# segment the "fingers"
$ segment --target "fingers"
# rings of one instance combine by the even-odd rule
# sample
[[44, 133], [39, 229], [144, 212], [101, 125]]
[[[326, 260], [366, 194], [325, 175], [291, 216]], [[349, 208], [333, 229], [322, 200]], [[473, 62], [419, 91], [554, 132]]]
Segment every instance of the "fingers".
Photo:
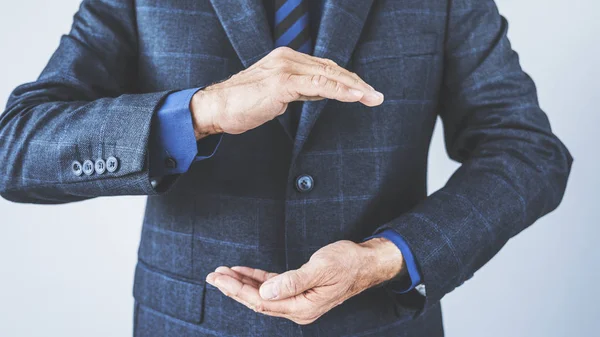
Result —
[[230, 269], [240, 274], [253, 279], [260, 283], [262, 283], [273, 277], [279, 275], [276, 273], [272, 273], [259, 269], [241, 266], [235, 266]]
[[[271, 273], [258, 269], [243, 267], [218, 267], [215, 272], [209, 274], [206, 279], [208, 283], [216, 287], [224, 294], [256, 312], [271, 316], [285, 318], [300, 324], [308, 324], [313, 322], [333, 306], [326, 303], [317, 305], [315, 301], [310, 299], [306, 296], [309, 292], [296, 296], [275, 301], [269, 300], [265, 300], [260, 296], [258, 288], [255, 285], [258, 280], [265, 279], [268, 281], [281, 275]], [[294, 271], [295, 274], [301, 274], [305, 272], [298, 270]], [[286, 278], [291, 275], [285, 275]]]
[[258, 289], [250, 284], [245, 283], [234, 277], [228, 274], [223, 274], [218, 272], [214, 272], [207, 275], [206, 281], [210, 284], [216, 287], [224, 294], [229, 297], [231, 297], [253, 310], [263, 301], [258, 293]]
[[365, 89], [374, 90], [374, 88], [368, 84], [356, 74], [340, 66], [332, 60], [318, 57], [296, 51], [287, 47], [280, 47], [281, 51], [276, 55], [283, 59], [294, 61], [296, 66], [305, 66], [298, 69], [303, 71], [297, 72], [297, 74], [318, 74], [330, 77], [335, 80], [339, 80], [349, 86], [354, 86], [358, 89]]
[[[280, 275], [253, 268], [236, 266], [231, 268], [221, 266], [216, 269], [214, 273], [208, 275], [217, 274], [211, 277], [211, 282], [214, 277], [227, 276], [241, 283], [249, 285], [260, 290], [261, 297], [268, 300], [281, 299], [292, 297], [312, 288], [316, 282], [313, 273], [306, 267], [284, 273]], [[227, 285], [231, 287], [227, 289], [232, 292], [236, 290], [233, 281], [229, 280]], [[235, 292], [231, 294], [238, 296]]]
[[368, 106], [377, 106], [383, 102], [383, 94], [377, 91], [356, 74], [338, 65], [334, 61], [301, 53], [285, 47], [279, 47], [270, 54], [269, 64], [282, 71], [283, 86], [288, 92], [286, 103], [296, 100], [315, 100], [319, 97], [333, 99], [344, 102], [360, 102]]
[[334, 99], [343, 102], [360, 102], [368, 106], [376, 106], [381, 104], [384, 98], [382, 94], [375, 91], [369, 91], [366, 93], [360, 90], [346, 85], [341, 82], [334, 80], [323, 75], [291, 75], [288, 81], [288, 90], [292, 92], [292, 101], [304, 96], [312, 97], [317, 96], [330, 99]]
[[296, 73], [302, 75], [320, 75], [341, 83], [348, 87], [356, 89], [366, 94], [376, 90], [368, 84], [357, 75], [335, 64], [334, 62], [328, 63], [321, 62], [321, 63], [314, 62], [309, 64], [299, 63], [295, 64]]
[[287, 317], [296, 313], [310, 309], [310, 302], [303, 298], [291, 298], [280, 301], [265, 301], [260, 297], [258, 289], [249, 283], [246, 283], [228, 273], [224, 274], [220, 272], [213, 272], [208, 275], [206, 280], [210, 284], [216, 287], [227, 296], [232, 298], [253, 310], [273, 316], [283, 317]]
[[228, 275], [234, 278], [243, 283], [249, 284], [253, 286], [258, 289], [260, 286], [264, 281], [260, 281], [250, 276], [245, 275], [234, 270], [224, 266], [220, 266], [214, 271], [217, 273]]

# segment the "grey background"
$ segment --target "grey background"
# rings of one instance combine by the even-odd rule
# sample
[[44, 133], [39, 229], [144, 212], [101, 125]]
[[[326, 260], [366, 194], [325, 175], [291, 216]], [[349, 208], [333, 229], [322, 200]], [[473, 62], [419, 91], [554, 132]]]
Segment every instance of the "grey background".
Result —
[[[558, 210], [547, 216], [513, 240], [471, 280], [442, 300], [447, 336], [514, 336], [598, 336], [600, 329], [600, 267], [600, 249], [596, 248], [600, 234], [598, 217], [600, 180], [600, 131], [600, 116], [596, 102], [599, 93], [600, 63], [600, 24], [597, 19], [600, 4], [595, 0], [498, 0], [501, 11], [509, 20], [511, 41], [521, 56], [522, 65], [537, 83], [542, 106], [549, 116], [554, 130], [568, 146], [576, 160], [565, 198]], [[106, 198], [61, 206], [16, 205], [0, 199], [0, 336], [130, 336], [132, 331], [132, 281], [145, 198], [140, 197]], [[15, 85], [35, 79], [57, 46], [60, 35], [68, 31], [79, 0], [0, 1], [0, 100], [3, 105]], [[430, 192], [440, 188], [457, 166], [448, 159], [444, 150], [441, 129], [438, 124], [432, 145], [429, 176]]]

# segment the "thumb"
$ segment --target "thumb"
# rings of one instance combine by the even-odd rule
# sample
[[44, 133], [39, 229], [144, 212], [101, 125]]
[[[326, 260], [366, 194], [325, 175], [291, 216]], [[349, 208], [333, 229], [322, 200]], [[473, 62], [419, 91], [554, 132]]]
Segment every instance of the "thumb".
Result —
[[299, 269], [286, 272], [274, 277], [263, 283], [259, 290], [260, 296], [266, 300], [280, 300], [298, 295], [314, 287], [317, 279], [316, 274], [314, 271], [305, 265]]

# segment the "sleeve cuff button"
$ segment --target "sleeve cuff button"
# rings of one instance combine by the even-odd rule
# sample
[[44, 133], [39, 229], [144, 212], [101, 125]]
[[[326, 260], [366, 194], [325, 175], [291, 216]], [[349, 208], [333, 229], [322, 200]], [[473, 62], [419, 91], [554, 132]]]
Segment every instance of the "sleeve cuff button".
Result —
[[97, 174], [101, 174], [105, 173], [106, 169], [106, 164], [104, 160], [102, 159], [97, 159], [95, 163], [95, 171]]
[[94, 164], [91, 160], [88, 160], [84, 161], [82, 166], [83, 166], [82, 170], [85, 175], [89, 176], [93, 174], [95, 169], [94, 168]]
[[71, 169], [73, 174], [76, 176], [80, 176], [83, 174], [82, 165], [79, 161], [73, 161], [71, 165]]
[[118, 170], [119, 163], [118, 159], [116, 157], [110, 156], [112, 157], [108, 157], [106, 161], [106, 170], [111, 173], [113, 173]]

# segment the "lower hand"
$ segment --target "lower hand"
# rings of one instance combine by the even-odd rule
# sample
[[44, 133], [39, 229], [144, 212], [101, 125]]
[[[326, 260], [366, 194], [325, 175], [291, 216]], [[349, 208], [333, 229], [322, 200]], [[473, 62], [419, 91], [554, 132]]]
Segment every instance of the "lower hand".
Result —
[[391, 279], [405, 270], [402, 256], [398, 248], [387, 239], [375, 238], [359, 244], [349, 241], [339, 241], [324, 247], [314, 253], [308, 262], [298, 269], [279, 274], [247, 267], [220, 267], [206, 277], [207, 282], [216, 287], [223, 293], [253, 310], [270, 316], [283, 317], [300, 324], [310, 324], [330, 310], [350, 298], [375, 285]]
[[199, 139], [212, 134], [220, 133], [239, 134], [259, 126], [284, 113], [289, 103], [295, 101], [320, 100], [326, 98], [346, 102], [360, 102], [368, 106], [380, 105], [383, 101], [383, 95], [375, 90], [357, 75], [339, 66], [332, 60], [320, 58], [298, 52], [286, 47], [281, 47], [276, 49], [250, 67], [222, 82], [209, 86], [195, 94], [190, 105], [196, 138]]

